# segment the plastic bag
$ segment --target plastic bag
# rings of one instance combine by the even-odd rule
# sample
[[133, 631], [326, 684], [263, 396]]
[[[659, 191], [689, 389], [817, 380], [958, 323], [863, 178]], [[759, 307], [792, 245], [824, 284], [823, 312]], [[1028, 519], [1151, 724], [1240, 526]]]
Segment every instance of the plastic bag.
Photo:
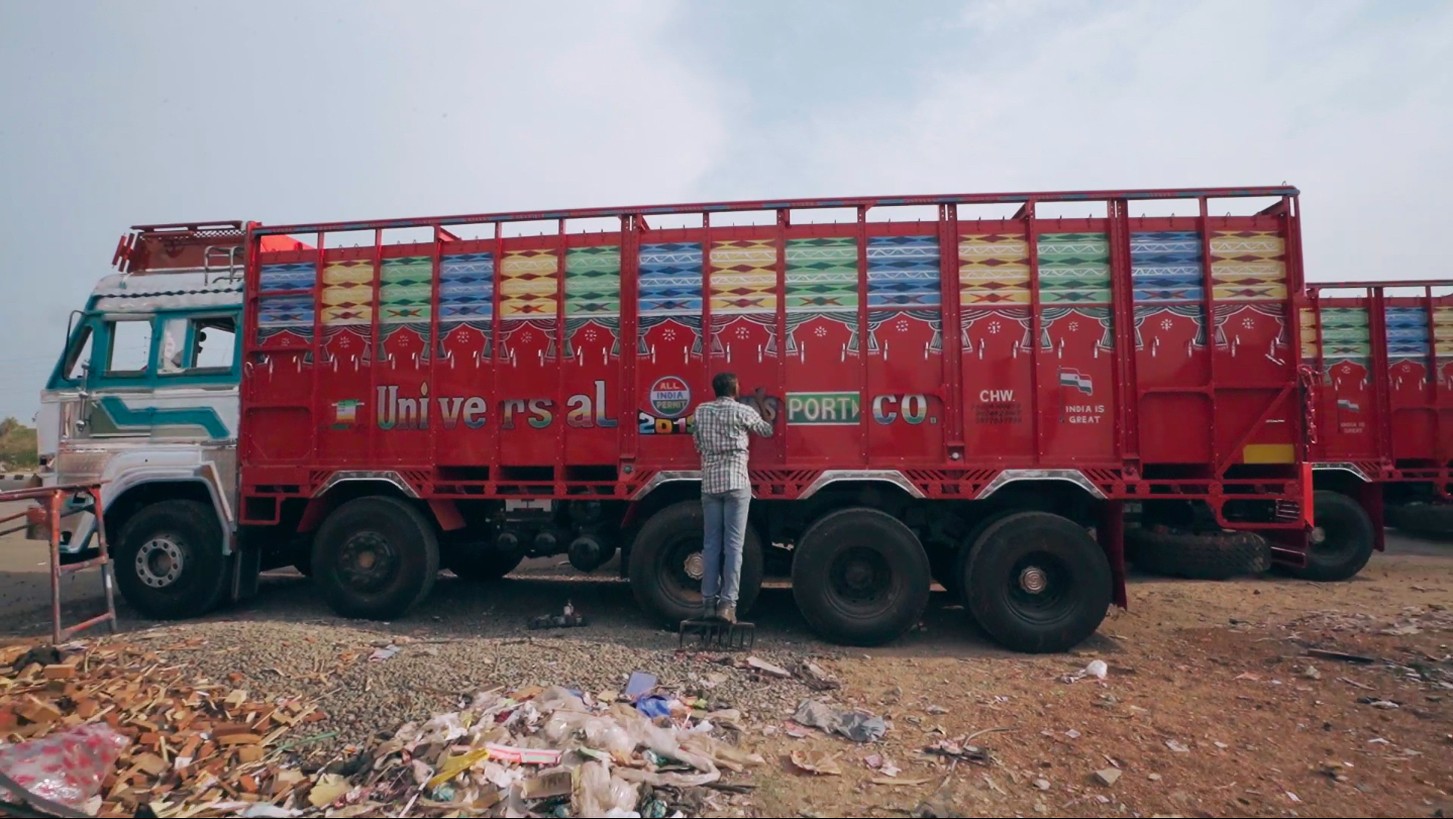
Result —
[[592, 817], [611, 815], [632, 811], [639, 797], [637, 786], [612, 776], [604, 764], [590, 760], [576, 770], [572, 791], [572, 806], [578, 816]]
[[104, 724], [92, 724], [77, 727], [41, 738], [12, 745], [0, 745], [0, 771], [36, 796], [78, 809], [89, 799], [98, 793], [105, 778], [115, 765], [121, 753], [130, 743], [130, 739], [116, 732]]
[[636, 742], [630, 735], [627, 730], [609, 718], [594, 718], [587, 721], [584, 726], [586, 743], [591, 748], [607, 752], [617, 759], [628, 759], [635, 750]]

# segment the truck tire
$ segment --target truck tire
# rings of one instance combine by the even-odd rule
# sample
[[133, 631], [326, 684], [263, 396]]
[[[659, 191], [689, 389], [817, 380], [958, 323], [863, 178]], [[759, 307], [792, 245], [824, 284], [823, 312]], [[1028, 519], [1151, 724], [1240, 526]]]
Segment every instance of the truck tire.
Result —
[[502, 551], [489, 544], [458, 545], [450, 550], [446, 560], [446, 567], [462, 580], [474, 582], [488, 582], [501, 579], [520, 565], [524, 558], [523, 552], [508, 552]]
[[[640, 528], [632, 544], [629, 562], [629, 578], [633, 593], [640, 607], [650, 616], [673, 628], [683, 620], [701, 617], [702, 608], [701, 582], [704, 533], [704, 513], [699, 499], [671, 504], [650, 516]], [[763, 547], [758, 532], [748, 523], [744, 539], [737, 605], [738, 618], [751, 611], [760, 591], [764, 569]]]
[[1389, 525], [1407, 534], [1429, 539], [1444, 540], [1453, 538], [1453, 504], [1416, 502], [1389, 506], [1386, 511], [1386, 518]]
[[930, 598], [931, 570], [928, 554], [915, 534], [904, 523], [884, 512], [869, 508], [849, 508], [830, 513], [811, 524], [796, 544], [792, 576], [793, 595], [800, 612], [815, 635], [833, 643], [860, 646], [877, 646], [896, 639], [917, 624]]
[[[964, 575], [964, 565], [972, 546], [987, 528], [995, 522], [1024, 509], [1005, 509], [987, 514], [975, 524], [961, 542], [958, 548], [952, 551], [946, 565], [941, 565], [935, 569], [934, 579], [943, 585], [955, 602], [963, 602], [961, 579]], [[938, 576], [941, 571], [944, 576]]]
[[400, 617], [429, 595], [439, 570], [439, 548], [433, 524], [416, 508], [403, 500], [387, 496], [367, 496], [348, 501], [330, 514], [319, 529], [314, 542], [312, 560], [314, 578], [332, 609], [342, 617], [359, 619], [388, 620]]
[[1143, 571], [1158, 575], [1191, 579], [1221, 580], [1264, 573], [1271, 566], [1271, 547], [1264, 538], [1252, 532], [1221, 532], [1205, 533], [1163, 532], [1134, 526], [1125, 532], [1127, 557], [1133, 555], [1133, 563]]
[[1104, 619], [1112, 600], [1112, 571], [1104, 551], [1083, 527], [1059, 515], [1037, 511], [1025, 511], [1007, 515], [989, 525], [969, 550], [961, 580], [969, 612], [990, 637], [1008, 649], [1026, 653], [1062, 652], [1074, 647], [1094, 633]]
[[143, 507], [124, 523], [113, 554], [116, 583], [127, 602], [146, 617], [159, 620], [185, 619], [205, 615], [220, 603], [227, 586], [227, 560], [223, 552], [222, 531], [214, 509], [203, 503], [191, 500], [168, 500]]
[[1356, 501], [1344, 494], [1329, 490], [1317, 490], [1314, 494], [1314, 527], [1309, 545], [1306, 567], [1285, 566], [1284, 570], [1293, 577], [1323, 582], [1335, 582], [1349, 579], [1358, 574], [1370, 559], [1375, 547], [1375, 533], [1369, 516]]

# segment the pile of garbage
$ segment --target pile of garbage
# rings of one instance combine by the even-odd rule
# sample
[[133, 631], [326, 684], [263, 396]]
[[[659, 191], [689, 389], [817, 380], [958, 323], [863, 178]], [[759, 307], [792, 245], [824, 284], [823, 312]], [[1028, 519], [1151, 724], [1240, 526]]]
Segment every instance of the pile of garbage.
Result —
[[402, 803], [407, 814], [417, 807], [455, 816], [490, 811], [505, 816], [667, 817], [691, 815], [714, 801], [714, 793], [746, 790], [723, 782], [723, 772], [738, 773], [766, 762], [714, 734], [740, 734], [740, 714], [734, 710], [706, 711], [703, 702], [689, 702], [647, 693], [607, 705], [580, 692], [554, 687], [521, 691], [509, 697], [497, 691], [479, 693], [462, 711], [438, 715], [421, 724], [408, 723], [374, 751], [369, 784], [349, 791], [340, 798], [373, 812]]
[[[766, 762], [736, 746], [743, 732], [739, 711], [658, 691], [654, 676], [637, 672], [621, 695], [599, 695], [558, 687], [484, 691], [459, 701], [458, 710], [401, 726], [394, 735], [370, 748], [347, 746], [324, 761], [309, 753], [335, 736], [312, 701], [289, 697], [258, 699], [234, 685], [195, 678], [142, 649], [76, 643], [56, 648], [0, 650], [0, 710], [0, 814], [23, 802], [31, 815], [175, 817], [426, 816], [545, 816], [664, 817], [697, 815], [752, 787], [725, 779]], [[294, 730], [316, 722], [310, 732]]]

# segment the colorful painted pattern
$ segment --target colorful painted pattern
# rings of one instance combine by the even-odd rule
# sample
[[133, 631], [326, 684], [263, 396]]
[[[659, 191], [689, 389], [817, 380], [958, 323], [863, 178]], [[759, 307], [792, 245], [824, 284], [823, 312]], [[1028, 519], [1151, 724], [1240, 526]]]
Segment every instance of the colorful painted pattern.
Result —
[[713, 315], [729, 315], [775, 313], [777, 302], [775, 289], [776, 279], [777, 248], [774, 239], [749, 239], [713, 242], [710, 258], [710, 273], [711, 311]]
[[1287, 298], [1285, 258], [1285, 243], [1281, 236], [1271, 231], [1214, 231], [1210, 242], [1214, 296], [1218, 300], [1253, 301], [1279, 301]]
[[1430, 352], [1428, 318], [1426, 310], [1422, 307], [1387, 307], [1385, 317], [1388, 358], [1392, 361], [1426, 358]]
[[426, 256], [383, 259], [380, 275], [379, 299], [380, 303], [380, 324], [385, 327], [399, 325], [408, 326], [426, 336], [432, 315], [432, 260]]
[[965, 306], [986, 306], [1002, 304], [1028, 304], [1031, 300], [1030, 286], [1031, 280], [1027, 240], [1021, 235], [991, 234], [970, 234], [961, 236], [958, 244], [960, 303]]
[[493, 316], [494, 272], [493, 254], [487, 252], [480, 253], [457, 254], [442, 256], [440, 263], [439, 307], [441, 324], [455, 325], [459, 323], [486, 322]]
[[620, 312], [620, 246], [571, 248], [567, 255], [565, 290], [565, 310], [567, 317], [618, 316]]
[[1108, 303], [1110, 299], [1110, 274], [1108, 237], [1103, 233], [1045, 233], [1038, 238], [1039, 295], [1041, 304], [1063, 304]]
[[288, 332], [307, 338], [311, 338], [314, 319], [314, 302], [311, 294], [293, 295], [269, 295], [283, 291], [311, 289], [316, 275], [315, 265], [311, 263], [265, 265], [261, 266], [258, 306], [258, 324], [260, 341], [281, 332]]
[[500, 319], [554, 318], [558, 309], [559, 275], [558, 258], [554, 249], [507, 250], [500, 263]]
[[1434, 322], [1433, 331], [1435, 343], [1435, 352], [1438, 357], [1453, 356], [1453, 307], [1436, 307], [1433, 312]]
[[639, 314], [643, 319], [671, 316], [700, 316], [702, 308], [702, 251], [700, 243], [663, 243], [642, 245], [639, 256], [638, 294]]
[[938, 306], [941, 302], [938, 240], [936, 236], [888, 236], [869, 238], [867, 253], [868, 303], [870, 308], [887, 309], [918, 309]]
[[[1368, 310], [1364, 307], [1324, 307], [1320, 309], [1322, 346], [1324, 362], [1348, 360], [1366, 360], [1371, 352]], [[1302, 343], [1302, 358], [1315, 361], [1318, 350], [1318, 315], [1309, 309], [1303, 309], [1300, 316]]]
[[1131, 236], [1131, 262], [1134, 299], [1136, 303], [1168, 303], [1201, 302], [1204, 293], [1200, 234], [1194, 231], [1166, 231], [1162, 232], [1133, 232]]
[[325, 327], [331, 328], [371, 326], [374, 312], [373, 265], [371, 259], [332, 262], [323, 270], [322, 322]]
[[789, 318], [803, 310], [816, 314], [827, 313], [856, 312], [858, 305], [858, 256], [856, 239], [848, 237], [796, 239], [787, 241], [785, 282], [786, 306]]

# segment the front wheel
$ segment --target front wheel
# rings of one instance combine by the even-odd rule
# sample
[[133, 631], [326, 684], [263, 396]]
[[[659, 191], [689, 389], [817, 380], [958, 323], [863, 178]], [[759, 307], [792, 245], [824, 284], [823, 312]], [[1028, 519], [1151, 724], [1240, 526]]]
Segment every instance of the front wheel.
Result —
[[1327, 582], [1348, 580], [1358, 574], [1371, 558], [1375, 544], [1375, 533], [1370, 519], [1365, 510], [1351, 498], [1338, 492], [1318, 489], [1314, 494], [1314, 528], [1311, 534], [1306, 567], [1284, 567], [1287, 573], [1297, 578]]
[[930, 560], [917, 536], [904, 523], [881, 511], [864, 507], [834, 511], [811, 524], [797, 543], [792, 572], [793, 595], [801, 613], [814, 633], [833, 643], [861, 646], [881, 645], [899, 637], [917, 624], [929, 600], [931, 579]]
[[386, 496], [369, 496], [348, 501], [328, 516], [316, 535], [311, 561], [315, 580], [332, 609], [343, 617], [380, 620], [397, 619], [429, 595], [439, 570], [439, 548], [434, 527], [417, 508], [402, 500]]
[[1027, 653], [1048, 653], [1068, 650], [1093, 634], [1105, 617], [1112, 599], [1113, 580], [1109, 562], [1102, 548], [1083, 527], [1063, 517], [1046, 512], [1026, 511], [1002, 517], [984, 530], [965, 559], [961, 581], [970, 613], [992, 639], [1009, 649]]
[[129, 519], [122, 528], [113, 557], [117, 585], [128, 603], [148, 618], [161, 620], [184, 619], [204, 615], [218, 605], [226, 589], [227, 569], [223, 549], [221, 528], [214, 510], [208, 505], [193, 500], [168, 500], [144, 507]]
[[[632, 545], [629, 563], [629, 576], [633, 593], [642, 609], [665, 624], [674, 627], [683, 620], [701, 617], [703, 600], [701, 590], [703, 574], [704, 514], [699, 500], [677, 502], [655, 513], [641, 527]], [[737, 605], [738, 617], [750, 611], [759, 593], [763, 575], [763, 548], [756, 530], [749, 523], [745, 529]]]

